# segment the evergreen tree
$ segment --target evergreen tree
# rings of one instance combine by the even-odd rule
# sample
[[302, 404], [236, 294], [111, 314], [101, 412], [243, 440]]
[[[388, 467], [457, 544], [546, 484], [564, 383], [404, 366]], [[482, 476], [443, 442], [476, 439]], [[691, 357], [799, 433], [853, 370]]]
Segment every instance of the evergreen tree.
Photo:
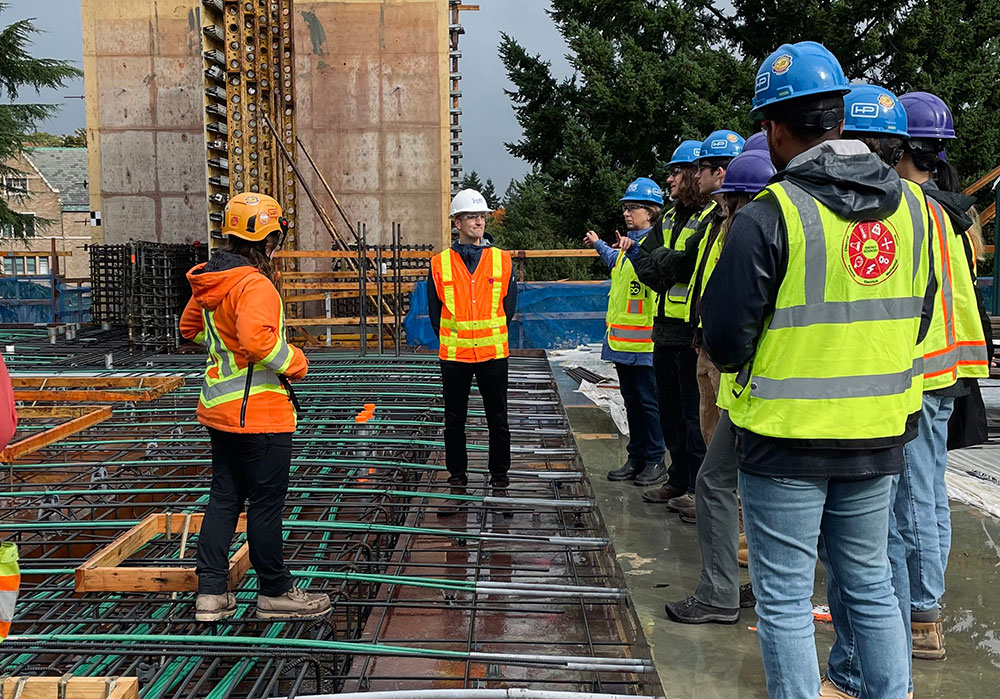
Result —
[[478, 174], [474, 169], [463, 176], [459, 186], [460, 189], [473, 189], [481, 192], [483, 188], [483, 184]]
[[502, 203], [496, 194], [495, 185], [492, 179], [488, 178], [480, 191], [486, 200], [489, 207], [494, 210], [502, 206]]
[[[0, 29], [0, 93], [7, 102], [16, 101], [23, 90], [30, 88], [38, 92], [42, 87], [54, 88], [63, 87], [67, 80], [82, 75], [81, 71], [67, 62], [53, 59], [40, 59], [32, 57], [28, 51], [32, 35], [39, 32], [31, 19], [16, 22]], [[35, 133], [37, 123], [55, 114], [59, 106], [42, 104], [0, 104], [0, 177], [16, 177], [23, 174], [6, 164], [22, 151], [29, 134]], [[26, 238], [34, 234], [33, 220], [43, 224], [30, 215], [16, 214], [5, 199], [0, 199], [0, 228], [7, 237]], [[0, 15], [8, 7], [0, 2]]]

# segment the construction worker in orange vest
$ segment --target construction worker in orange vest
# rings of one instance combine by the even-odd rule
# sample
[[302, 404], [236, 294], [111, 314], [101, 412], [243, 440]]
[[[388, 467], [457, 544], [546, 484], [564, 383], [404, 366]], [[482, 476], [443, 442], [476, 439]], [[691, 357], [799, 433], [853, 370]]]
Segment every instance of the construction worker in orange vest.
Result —
[[[428, 304], [431, 323], [439, 338], [445, 414], [444, 435], [448, 481], [454, 495], [466, 493], [468, 461], [465, 430], [472, 379], [476, 380], [482, 399], [489, 431], [489, 481], [493, 496], [506, 496], [510, 463], [510, 434], [507, 415], [508, 358], [508, 324], [515, 311], [517, 290], [510, 254], [493, 246], [485, 231], [486, 217], [491, 211], [481, 193], [469, 188], [456, 193], [449, 210], [459, 237], [451, 247], [433, 258], [428, 283]], [[462, 507], [443, 507], [438, 516], [456, 514]]]
[[187, 275], [193, 294], [180, 318], [181, 335], [206, 346], [209, 354], [197, 412], [198, 420], [209, 429], [212, 447], [212, 478], [210, 495], [197, 546], [198, 595], [196, 601], [196, 620], [213, 622], [236, 614], [236, 597], [228, 589], [229, 550], [243, 505], [248, 502], [247, 523], [250, 559], [259, 580], [257, 615], [262, 618], [307, 618], [325, 615], [332, 605], [327, 594], [309, 593], [296, 587], [283, 558], [282, 513], [287, 492], [296, 419], [295, 399], [289, 381], [305, 378], [309, 365], [302, 351], [286, 342], [282, 301], [274, 285], [275, 272], [271, 260], [288, 232], [278, 201], [264, 194], [239, 194], [226, 205], [223, 233], [229, 237], [228, 248], [216, 251], [209, 262], [196, 265]]

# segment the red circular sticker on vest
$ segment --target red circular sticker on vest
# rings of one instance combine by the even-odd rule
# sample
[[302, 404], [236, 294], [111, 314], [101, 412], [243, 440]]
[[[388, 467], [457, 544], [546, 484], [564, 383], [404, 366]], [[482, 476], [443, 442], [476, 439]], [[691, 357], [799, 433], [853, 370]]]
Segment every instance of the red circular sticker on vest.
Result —
[[882, 283], [894, 273], [898, 266], [896, 237], [885, 221], [866, 221], [855, 224], [849, 228], [845, 237], [843, 249], [843, 262], [853, 278], [857, 283], [868, 286]]

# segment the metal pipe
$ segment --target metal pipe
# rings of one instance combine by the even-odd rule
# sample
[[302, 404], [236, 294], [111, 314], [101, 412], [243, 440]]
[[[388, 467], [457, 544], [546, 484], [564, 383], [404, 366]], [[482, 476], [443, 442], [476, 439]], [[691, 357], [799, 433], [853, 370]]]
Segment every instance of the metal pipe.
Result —
[[401, 690], [317, 695], [296, 696], [296, 699], [664, 699], [645, 695], [628, 695], [582, 692], [570, 692], [539, 690], [524, 688], [509, 688], [507, 689], [459, 689]]

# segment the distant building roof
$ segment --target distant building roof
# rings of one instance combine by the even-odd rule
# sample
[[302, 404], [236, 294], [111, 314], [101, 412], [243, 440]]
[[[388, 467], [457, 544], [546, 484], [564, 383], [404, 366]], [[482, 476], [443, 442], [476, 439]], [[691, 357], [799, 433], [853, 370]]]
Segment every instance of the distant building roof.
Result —
[[62, 211], [89, 211], [88, 166], [87, 148], [38, 147], [26, 149], [26, 155], [52, 187], [58, 189]]

